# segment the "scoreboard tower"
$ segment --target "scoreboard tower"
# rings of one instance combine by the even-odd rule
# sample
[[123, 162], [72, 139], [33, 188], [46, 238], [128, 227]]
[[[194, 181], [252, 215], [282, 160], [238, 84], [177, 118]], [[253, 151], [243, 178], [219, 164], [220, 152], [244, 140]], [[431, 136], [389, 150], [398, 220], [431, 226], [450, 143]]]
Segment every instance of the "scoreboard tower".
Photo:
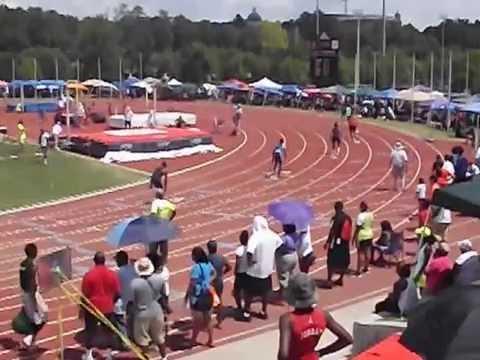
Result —
[[339, 78], [339, 41], [336, 39], [331, 39], [326, 33], [322, 33], [315, 43], [312, 44], [310, 66], [311, 81], [318, 87], [325, 87], [338, 84]]

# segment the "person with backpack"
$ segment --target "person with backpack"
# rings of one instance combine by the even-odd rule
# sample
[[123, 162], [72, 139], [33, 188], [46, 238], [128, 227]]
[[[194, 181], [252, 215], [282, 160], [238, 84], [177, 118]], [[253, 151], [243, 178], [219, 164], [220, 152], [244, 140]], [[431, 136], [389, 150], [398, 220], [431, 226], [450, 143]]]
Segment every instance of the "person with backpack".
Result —
[[190, 279], [185, 297], [185, 303], [189, 304], [192, 314], [193, 327], [191, 341], [192, 346], [197, 345], [197, 338], [200, 331], [206, 329], [208, 334], [207, 347], [213, 347], [213, 336], [212, 315], [212, 311], [214, 303], [214, 298], [210, 288], [216, 277], [216, 271], [208, 259], [208, 256], [202, 248], [198, 246], [192, 249], [192, 260], [194, 263], [190, 273]]
[[[350, 264], [349, 244], [352, 236], [352, 219], [344, 211], [344, 206], [343, 202], [339, 201], [334, 204], [335, 215], [331, 218], [332, 223], [327, 241], [324, 246], [325, 250], [328, 250], [327, 255], [327, 269], [328, 273], [327, 284], [327, 288], [332, 288], [334, 285], [343, 286], [343, 278]], [[334, 283], [332, 280], [334, 274], [339, 274], [340, 276]]]

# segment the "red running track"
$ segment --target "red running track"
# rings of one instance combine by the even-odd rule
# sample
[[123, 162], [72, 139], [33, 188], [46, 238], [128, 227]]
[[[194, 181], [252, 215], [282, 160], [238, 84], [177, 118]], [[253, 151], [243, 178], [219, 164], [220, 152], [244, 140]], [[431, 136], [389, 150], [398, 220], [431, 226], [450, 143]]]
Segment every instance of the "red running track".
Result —
[[[210, 239], [219, 240], [221, 251], [231, 257], [240, 231], [249, 227], [255, 214], [265, 214], [267, 204], [274, 199], [292, 197], [307, 200], [313, 203], [317, 216], [312, 228], [315, 250], [318, 257], [312, 272], [316, 279], [324, 278], [326, 260], [323, 248], [333, 202], [340, 199], [346, 203], [348, 212], [355, 217], [360, 200], [366, 200], [375, 214], [378, 225], [384, 218], [401, 228], [411, 227], [407, 219], [415, 207], [414, 186], [419, 176], [427, 176], [434, 157], [439, 150], [446, 151], [448, 144], [428, 144], [422, 140], [392, 133], [376, 127], [361, 126], [361, 144], [344, 143], [338, 160], [331, 159], [328, 154], [328, 142], [333, 116], [306, 112], [265, 108], [246, 108], [244, 118], [244, 133], [236, 139], [221, 134], [215, 140], [225, 148], [225, 153], [218, 155], [200, 156], [171, 162], [172, 168], [177, 170], [171, 181], [170, 196], [185, 198], [178, 205], [178, 221], [183, 230], [181, 239], [172, 242], [169, 263], [174, 313], [170, 319], [173, 323], [169, 338], [171, 357], [176, 358], [204, 349], [183, 350], [188, 323], [176, 320], [188, 318], [188, 312], [180, 300], [186, 287], [190, 265], [190, 250], [195, 245], [203, 245]], [[19, 263], [23, 256], [22, 249], [27, 242], [36, 242], [43, 254], [68, 245], [74, 249], [74, 270], [79, 274], [91, 266], [94, 251], [104, 250], [111, 260], [115, 251], [104, 244], [104, 235], [112, 225], [124, 217], [142, 213], [152, 193], [145, 187], [137, 187], [110, 194], [66, 204], [0, 217], [0, 344], [4, 347], [0, 352], [0, 359], [16, 359], [19, 337], [11, 332], [10, 320], [20, 308], [17, 280]], [[46, 295], [52, 317], [39, 339], [41, 359], [55, 359], [58, 346], [56, 312], [61, 303], [64, 307], [64, 325], [68, 359], [79, 359], [82, 352], [75, 338], [83, 326], [77, 318], [77, 310], [58, 292], [54, 291]], [[321, 305], [330, 310], [388, 290], [394, 276], [390, 270], [376, 269], [364, 277], [347, 279], [344, 287], [320, 292]], [[255, 320], [249, 324], [226, 320], [222, 330], [216, 331], [217, 345], [274, 328], [279, 315], [287, 309], [285, 305], [271, 306], [270, 321]], [[391, 146], [399, 137], [406, 144], [410, 158], [407, 192], [402, 194], [389, 191], [391, 183], [388, 161]], [[278, 181], [266, 179], [272, 148], [281, 136], [287, 138], [289, 175]], [[176, 103], [175, 108], [196, 112], [204, 125], [217, 114], [228, 117], [231, 109], [223, 104], [201, 102], [197, 103]], [[458, 240], [468, 236], [477, 241], [478, 224], [470, 219], [457, 218], [449, 234], [449, 241]], [[232, 305], [232, 278], [226, 280], [225, 305]], [[142, 256], [143, 248], [131, 247], [129, 251], [135, 257]], [[79, 286], [81, 278], [77, 275], [72, 284]], [[154, 162], [140, 165], [150, 170]]]

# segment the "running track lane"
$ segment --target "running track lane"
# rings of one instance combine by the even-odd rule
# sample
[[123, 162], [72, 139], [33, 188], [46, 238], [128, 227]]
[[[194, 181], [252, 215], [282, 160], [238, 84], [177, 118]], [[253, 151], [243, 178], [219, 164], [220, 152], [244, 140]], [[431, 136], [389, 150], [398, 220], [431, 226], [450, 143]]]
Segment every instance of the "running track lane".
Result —
[[[353, 163], [357, 161], [361, 161], [357, 159], [353, 159], [352, 162]], [[304, 181], [310, 177], [305, 176], [305, 177]], [[344, 174], [345, 175], [343, 176], [348, 177], [348, 173]], [[369, 181], [372, 179], [365, 178], [365, 179]], [[338, 177], [342, 177], [341, 174], [339, 174], [340, 176]], [[268, 156], [267, 157], [268, 159], [269, 155], [267, 151]], [[357, 181], [355, 181], [355, 184], [357, 184]], [[173, 266], [176, 267], [176, 265]], [[378, 163], [377, 166], [378, 168]], [[326, 185], [328, 185], [327, 183]]]

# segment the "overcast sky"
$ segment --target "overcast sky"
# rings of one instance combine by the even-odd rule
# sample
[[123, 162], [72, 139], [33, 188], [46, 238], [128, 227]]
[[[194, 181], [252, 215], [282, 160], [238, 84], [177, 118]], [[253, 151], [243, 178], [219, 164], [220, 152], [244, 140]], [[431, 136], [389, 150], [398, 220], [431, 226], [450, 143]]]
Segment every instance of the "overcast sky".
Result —
[[[192, 19], [230, 20], [238, 13], [246, 17], [254, 5], [265, 19], [276, 20], [282, 20], [296, 17], [304, 11], [312, 11], [315, 6], [315, 0], [133, 0], [123, 1], [125, 3], [142, 5], [147, 12], [151, 14], [157, 13], [160, 8], [167, 10], [172, 15], [183, 14]], [[466, 18], [473, 19], [480, 18], [480, 0], [386, 0], [388, 14], [394, 14], [397, 10], [401, 13], [404, 24], [410, 22], [421, 29], [429, 25], [438, 23], [441, 15], [447, 15], [452, 18]], [[31, 6], [40, 6], [47, 9], [54, 9], [60, 12], [81, 16], [111, 12], [122, 0], [7, 0], [3, 2], [9, 5], [26, 7]], [[362, 9], [365, 13], [381, 14], [382, 0], [349, 0], [349, 6], [350, 10]], [[343, 0], [320, 0], [320, 8], [326, 12], [343, 12]]]

